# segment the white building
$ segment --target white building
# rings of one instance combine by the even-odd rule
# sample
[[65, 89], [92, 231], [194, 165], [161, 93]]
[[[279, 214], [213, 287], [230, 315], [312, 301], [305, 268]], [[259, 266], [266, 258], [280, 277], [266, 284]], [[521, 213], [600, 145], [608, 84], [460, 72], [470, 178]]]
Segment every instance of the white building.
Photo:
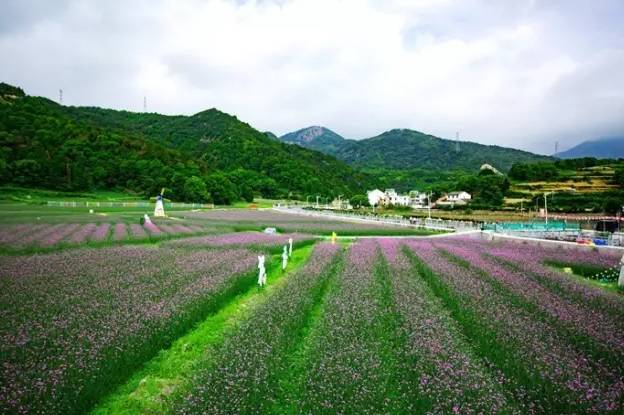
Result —
[[400, 194], [395, 191], [395, 189], [389, 188], [383, 192], [378, 189], [366, 192], [370, 206], [408, 206], [413, 208], [426, 207], [426, 201], [427, 197], [425, 193], [421, 193], [417, 191], [412, 191], [407, 194]]
[[413, 208], [414, 209], [426, 208], [428, 206], [427, 195], [428, 194], [417, 191], [410, 191], [409, 194], [409, 206]]
[[471, 195], [468, 193], [464, 191], [459, 191], [457, 192], [452, 192], [448, 194], [447, 199], [450, 202], [466, 202], [470, 200], [471, 200]]
[[445, 206], [464, 205], [468, 203], [471, 199], [471, 195], [464, 191], [459, 191], [457, 192], [452, 192], [444, 196], [436, 201], [436, 205]]
[[401, 195], [397, 193], [394, 189], [386, 189], [385, 194], [385, 200], [386, 204], [394, 206], [409, 206], [409, 195]]
[[373, 189], [375, 190], [369, 191], [367, 193], [368, 201], [371, 206], [379, 206], [385, 203], [385, 197], [386, 197], [385, 193], [378, 189]]

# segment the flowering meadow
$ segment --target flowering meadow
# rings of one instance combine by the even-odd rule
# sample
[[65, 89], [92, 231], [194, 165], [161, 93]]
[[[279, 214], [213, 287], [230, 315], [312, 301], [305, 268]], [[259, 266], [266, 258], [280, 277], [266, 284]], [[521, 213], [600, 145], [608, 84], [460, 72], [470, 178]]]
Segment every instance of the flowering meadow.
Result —
[[119, 223], [105, 223], [94, 223], [80, 224], [76, 223], [0, 225], [0, 248], [10, 252], [30, 249], [34, 250], [45, 248], [72, 246], [97, 243], [104, 244], [108, 242], [118, 242], [123, 241], [130, 242], [157, 238], [180, 237], [205, 233], [209, 230], [197, 225], [171, 224], [161, 224], [147, 223], [143, 225]]
[[136, 367], [189, 328], [226, 298], [255, 283], [254, 266], [257, 254], [245, 249], [205, 250], [157, 249], [138, 246], [69, 250], [56, 253], [0, 258], [0, 379], [0, 413], [65, 413], [84, 412], [110, 388], [130, 374]]
[[[332, 245], [301, 234], [266, 235], [255, 231], [174, 239], [158, 246], [143, 245], [77, 249], [25, 256], [0, 256], [0, 413], [81, 413], [89, 410], [176, 339], [193, 333], [194, 325], [216, 310], [236, 302], [237, 294], [266, 296], [220, 334], [224, 338], [213, 347], [203, 350], [182, 385], [169, 396], [157, 396], [169, 413], [246, 414], [380, 414], [491, 414], [610, 414], [624, 413], [624, 295], [584, 281], [548, 264], [590, 265], [598, 270], [618, 265], [621, 254], [581, 248], [565, 249], [461, 236], [426, 238], [358, 238], [354, 242]], [[290, 236], [306, 255], [302, 262], [281, 272], [281, 281], [268, 289], [255, 288], [257, 256], [264, 250], [272, 267], [279, 266], [274, 248], [284, 245]], [[96, 233], [102, 224], [68, 230], [63, 225], [47, 231], [79, 239]], [[147, 234], [172, 232], [166, 225], [158, 225], [158, 230], [140, 228]], [[111, 223], [108, 235], [120, 234], [122, 229]]]
[[232, 209], [228, 210], [220, 210], [196, 212], [183, 212], [184, 218], [200, 220], [213, 226], [231, 225], [243, 229], [256, 229], [268, 227], [276, 227], [280, 232], [291, 233], [303, 233], [319, 235], [326, 235], [336, 232], [341, 235], [421, 235], [430, 234], [435, 232], [420, 229], [410, 228], [380, 223], [373, 223], [357, 222], [320, 217], [305, 216], [280, 212], [272, 210], [253, 210]]
[[294, 246], [313, 241], [312, 237], [308, 235], [294, 233], [292, 234], [269, 234], [258, 232], [236, 232], [224, 234], [180, 239], [169, 242], [165, 245], [174, 246], [215, 247], [230, 246], [240, 246], [273, 247], [282, 247], [288, 243], [289, 238], [292, 238]]

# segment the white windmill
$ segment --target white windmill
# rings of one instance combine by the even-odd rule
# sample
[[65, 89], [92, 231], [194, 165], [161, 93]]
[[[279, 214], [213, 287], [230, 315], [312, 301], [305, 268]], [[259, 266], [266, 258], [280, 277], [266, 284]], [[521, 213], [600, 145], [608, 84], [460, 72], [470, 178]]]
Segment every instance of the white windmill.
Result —
[[161, 193], [156, 198], [156, 203], [154, 213], [154, 217], [165, 217], [164, 205], [163, 200], [164, 200], [163, 196], [166, 188], [162, 188]]

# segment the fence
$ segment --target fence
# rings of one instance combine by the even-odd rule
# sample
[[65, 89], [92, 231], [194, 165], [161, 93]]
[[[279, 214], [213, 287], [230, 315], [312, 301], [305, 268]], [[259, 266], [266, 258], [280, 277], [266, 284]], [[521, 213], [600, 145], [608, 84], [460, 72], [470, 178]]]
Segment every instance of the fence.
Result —
[[[54, 207], [64, 207], [79, 208], [83, 207], [92, 208], [151, 208], [155, 206], [154, 202], [143, 201], [127, 202], [117, 202], [95, 201], [47, 201], [47, 206]], [[198, 209], [203, 208], [214, 208], [214, 204], [190, 203], [164, 202], [164, 206], [171, 209], [180, 208]]]
[[504, 232], [509, 231], [513, 232], [552, 231], [580, 231], [581, 227], [579, 222], [555, 221], [550, 221], [547, 223], [543, 221], [536, 222], [508, 222], [486, 223], [482, 226], [484, 230], [493, 230], [497, 232]]
[[461, 221], [437, 219], [431, 219], [413, 218], [407, 219], [401, 216], [393, 216], [367, 215], [335, 211], [313, 210], [306, 210], [295, 207], [279, 207], [274, 207], [275, 210], [288, 213], [342, 220], [384, 224], [389, 224], [399, 226], [426, 228], [432, 229], [464, 231], [477, 230], [481, 229], [480, 224], [468, 221]]

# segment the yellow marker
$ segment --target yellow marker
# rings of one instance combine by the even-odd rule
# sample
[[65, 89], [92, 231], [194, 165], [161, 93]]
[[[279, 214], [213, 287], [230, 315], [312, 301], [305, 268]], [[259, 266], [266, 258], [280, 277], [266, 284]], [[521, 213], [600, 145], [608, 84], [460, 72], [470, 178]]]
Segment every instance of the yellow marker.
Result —
[[332, 232], [331, 241], [332, 245], [334, 245], [336, 241], [337, 236], [335, 232]]

